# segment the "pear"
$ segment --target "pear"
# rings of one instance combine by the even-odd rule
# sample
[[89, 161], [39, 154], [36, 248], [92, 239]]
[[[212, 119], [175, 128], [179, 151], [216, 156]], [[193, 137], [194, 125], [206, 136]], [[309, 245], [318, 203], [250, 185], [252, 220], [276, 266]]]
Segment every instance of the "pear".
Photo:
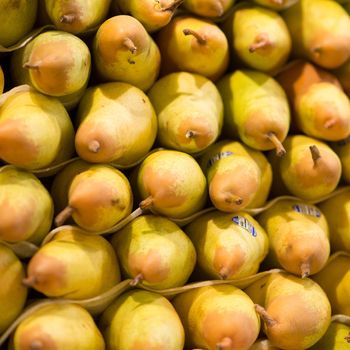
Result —
[[16, 43], [27, 35], [33, 27], [36, 19], [38, 3], [38, 0], [19, 0], [15, 1], [11, 0], [0, 0], [0, 46], [8, 47]]
[[71, 120], [63, 105], [55, 98], [47, 96], [33, 90], [27, 91], [19, 91], [8, 97], [0, 107], [0, 158], [6, 162], [28, 170], [35, 170], [55, 165], [71, 158], [74, 151], [74, 132]]
[[184, 228], [185, 231], [192, 241], [196, 249], [198, 266], [206, 275], [210, 279], [237, 279], [247, 277], [258, 272], [260, 263], [263, 261], [268, 252], [268, 239], [265, 232], [256, 220], [255, 220], [248, 214], [240, 212], [233, 215], [217, 211], [212, 211], [208, 213], [201, 215]]
[[1, 67], [0, 65], [0, 96], [4, 90], [4, 85], [5, 83], [3, 71]]
[[221, 17], [225, 14], [231, 9], [235, 2], [235, 0], [184, 0], [183, 4], [182, 6], [189, 11], [194, 14], [203, 17], [211, 18], [215, 19]]
[[160, 349], [175, 350], [182, 350], [184, 345], [184, 330], [178, 315], [170, 302], [164, 297], [158, 294], [152, 292], [140, 290], [133, 290], [125, 293], [116, 299], [103, 313], [100, 320], [100, 328], [105, 335], [107, 349], [112, 350], [122, 349], [129, 350], [135, 349], [142, 350], [156, 350]]
[[136, 188], [142, 201], [139, 206], [144, 209], [151, 209], [159, 214], [175, 218], [184, 218], [193, 214], [202, 209], [206, 203], [207, 195], [207, 185], [205, 177], [200, 167], [194, 158], [188, 154], [183, 152], [170, 150], [159, 150], [152, 153], [145, 158], [136, 171]]
[[157, 129], [157, 119], [153, 108], [147, 96], [138, 88], [126, 83], [118, 82], [97, 85], [88, 89], [80, 102], [77, 114], [78, 128], [76, 134], [75, 141], [76, 151], [81, 158], [89, 162], [96, 163], [105, 163], [114, 162], [124, 166], [129, 166], [138, 161], [149, 152], [152, 146], [156, 137]]
[[271, 9], [275, 11], [280, 11], [286, 9], [295, 4], [300, 0], [252, 0], [255, 4]]
[[43, 184], [32, 174], [24, 170], [18, 169], [13, 166], [5, 166], [0, 168], [0, 239], [10, 242], [17, 242], [26, 240], [36, 244], [40, 243], [49, 231], [52, 223], [53, 213], [54, 208], [52, 199]]
[[327, 295], [331, 304], [333, 314], [344, 314], [350, 316], [350, 255], [339, 255], [331, 259], [327, 265], [319, 273], [312, 277], [322, 288]]
[[[282, 143], [286, 137], [289, 129], [290, 119], [290, 110], [285, 92], [275, 79], [264, 73], [253, 70], [238, 70], [225, 76], [218, 82], [217, 86], [224, 102], [224, 129], [229, 136], [234, 137], [238, 137], [247, 145], [258, 150], [270, 150], [275, 148], [278, 155], [282, 156], [285, 152]], [[239, 95], [235, 96], [237, 91], [239, 91]]]
[[223, 120], [223, 103], [220, 95], [215, 85], [208, 79], [200, 75], [184, 72], [179, 72], [170, 74], [158, 80], [152, 87], [148, 94], [151, 102], [155, 109], [158, 119], [158, 143], [162, 146], [192, 154], [200, 152], [204, 150], [216, 141], [221, 132]]
[[130, 278], [134, 278], [134, 284], [141, 282], [146, 286], [155, 289], [163, 289], [177, 287], [184, 285], [188, 279], [194, 268], [196, 260], [196, 251], [191, 241], [181, 229], [174, 223], [168, 219], [160, 216], [150, 215], [144, 215], [138, 217], [116, 233], [112, 238], [112, 244], [115, 249], [125, 277]]
[[161, 59], [159, 50], [152, 38], [140, 22], [135, 18], [125, 15], [118, 15], [110, 18], [101, 24], [95, 36], [93, 46], [93, 55], [96, 71], [103, 80], [108, 81], [119, 81], [131, 84], [145, 91], [151, 87], [157, 78], [159, 72]]
[[267, 261], [270, 267], [281, 267], [289, 272], [300, 276], [304, 278], [319, 272], [325, 265], [328, 259], [330, 252], [329, 234], [328, 225], [325, 217], [322, 213], [316, 206], [295, 200], [289, 200], [285, 199], [279, 201], [265, 211], [258, 217], [258, 221], [267, 232], [270, 247]]
[[85, 309], [78, 305], [72, 304], [63, 304], [54, 303], [40, 307], [20, 322], [13, 336], [13, 350], [23, 350], [27, 349], [36, 350], [64, 350], [68, 349], [95, 350], [105, 350], [105, 345], [104, 340], [91, 315]]
[[285, 350], [306, 349], [315, 344], [326, 332], [331, 320], [331, 307], [326, 295], [318, 284], [307, 278], [302, 279], [286, 273], [279, 273], [275, 272], [267, 275], [251, 284], [249, 287], [244, 290], [256, 305], [257, 312], [261, 315], [264, 325], [263, 329], [268, 338], [274, 346]]
[[52, 30], [38, 35], [32, 41], [22, 48], [15, 51], [11, 58], [11, 70], [13, 79], [16, 84], [29, 84], [44, 94], [57, 97], [63, 103], [67, 109], [73, 108], [78, 102], [84, 92], [88, 82], [90, 73], [91, 63], [90, 51], [86, 44], [79, 38], [69, 33]]
[[0, 243], [0, 281], [1, 285], [0, 294], [0, 334], [6, 330], [21, 312], [25, 304], [27, 296], [27, 289], [23, 286], [21, 282], [24, 277], [24, 269], [22, 264], [11, 249]]
[[110, 6], [111, 0], [72, 0], [68, 1], [64, 0], [45, 0], [45, 5], [47, 14], [51, 21], [56, 27], [59, 30], [75, 34], [79, 34], [94, 29], [101, 24], [106, 17]]
[[342, 179], [348, 184], [350, 184], [350, 137], [348, 137], [344, 139], [335, 143], [331, 144], [332, 149], [335, 151], [339, 158], [341, 162], [342, 168]]
[[337, 322], [332, 322], [329, 327], [326, 333], [314, 346], [309, 349], [312, 350], [320, 350], [318, 349], [327, 350], [345, 350], [349, 349], [349, 342], [347, 339], [350, 331], [350, 327], [344, 324]]
[[120, 274], [118, 262], [112, 246], [105, 238], [95, 235], [88, 235], [76, 227], [68, 226], [57, 233], [52, 240], [41, 247], [30, 260], [27, 269], [27, 277], [22, 281], [26, 286], [33, 288], [49, 297], [56, 297], [80, 300], [94, 297], [110, 289], [120, 281]]
[[185, 71], [202, 75], [214, 81], [218, 79], [223, 75], [227, 68], [229, 63], [229, 48], [227, 38], [221, 29], [215, 24], [209, 20], [202, 19], [189, 16], [176, 17], [166, 26], [159, 31], [156, 37], [156, 43], [158, 44], [162, 57], [161, 74], [164, 75], [177, 71]]
[[157, 31], [161, 28], [168, 24], [171, 20], [177, 9], [181, 4], [184, 0], [145, 0], [141, 1], [137, 0], [114, 0], [118, 9], [124, 14], [129, 14], [135, 18], [140, 21], [147, 31], [151, 33]]
[[280, 15], [272, 10], [246, 2], [242, 2], [223, 23], [223, 29], [228, 38], [231, 50], [244, 64], [250, 68], [266, 72], [272, 72], [282, 67], [287, 60], [291, 50], [291, 38], [287, 27], [284, 21]]
[[281, 13], [287, 25], [293, 41], [293, 54], [298, 57], [303, 57], [310, 60], [320, 66], [329, 69], [337, 68], [348, 60], [350, 56], [350, 20], [349, 16], [343, 7], [335, 1], [327, 0], [301, 0]]
[[260, 328], [260, 320], [254, 308], [253, 302], [242, 290], [230, 285], [219, 285], [198, 288], [187, 291], [176, 296], [173, 300], [173, 304], [182, 321], [185, 329], [186, 339], [186, 347], [192, 349], [197, 348], [213, 350], [248, 350], [258, 336]]

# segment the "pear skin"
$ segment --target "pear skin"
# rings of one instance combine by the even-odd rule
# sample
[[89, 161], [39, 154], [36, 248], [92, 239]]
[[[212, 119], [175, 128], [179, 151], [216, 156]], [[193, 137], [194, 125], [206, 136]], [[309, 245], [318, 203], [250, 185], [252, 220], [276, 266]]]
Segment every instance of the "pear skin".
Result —
[[225, 14], [231, 9], [235, 2], [235, 0], [184, 0], [183, 5], [181, 6], [197, 16], [215, 19], [221, 17]]
[[172, 302], [185, 328], [186, 340], [186, 348], [194, 349], [225, 350], [248, 350], [255, 341], [258, 336], [260, 329], [260, 320], [254, 308], [253, 302], [242, 290], [230, 285], [218, 285], [198, 288], [177, 295]]
[[27, 276], [22, 282], [27, 286], [33, 288], [49, 297], [58, 297], [79, 300], [94, 297], [108, 290], [120, 282], [120, 274], [118, 262], [112, 246], [106, 239], [100, 236], [92, 235], [87, 234], [75, 227], [68, 227], [55, 235], [53, 239], [39, 249], [29, 262], [27, 270]]
[[215, 85], [208, 79], [200, 75], [184, 72], [179, 72], [167, 75], [157, 81], [148, 93], [151, 102], [155, 109], [158, 119], [158, 134], [157, 134], [159, 145], [167, 148], [174, 149], [188, 153], [195, 154], [204, 150], [217, 140], [220, 134], [223, 122], [223, 103], [220, 95]]
[[350, 184], [350, 137], [348, 137], [340, 141], [332, 143], [331, 146], [338, 156], [341, 162], [342, 166], [342, 179], [345, 183]]
[[37, 310], [20, 322], [14, 333], [12, 341], [14, 350], [30, 349], [37, 350], [45, 349], [50, 350], [78, 349], [91, 350], [105, 350], [105, 342], [91, 315], [81, 306], [73, 304], [52, 304], [46, 305]]
[[4, 89], [4, 85], [5, 83], [3, 71], [0, 65], [0, 96], [3, 93]]
[[157, 289], [163, 289], [177, 287], [184, 285], [192, 272], [196, 261], [196, 251], [191, 241], [181, 229], [174, 223], [168, 219], [163, 217], [151, 215], [144, 215], [135, 219], [115, 234], [112, 238], [112, 244], [115, 249], [125, 277], [130, 278], [134, 278], [135, 284], [142, 282], [145, 286]]
[[151, 37], [143, 26], [136, 18], [125, 15], [121, 15], [108, 18], [99, 28], [95, 36], [93, 46], [93, 54], [96, 71], [103, 81], [119, 81], [131, 84], [145, 91], [149, 89], [154, 83], [158, 76], [161, 59], [159, 49]]
[[349, 349], [349, 342], [347, 339], [350, 331], [350, 327], [344, 324], [337, 322], [332, 322], [324, 336], [312, 347], [311, 346], [310, 350], [316, 350], [320, 349], [325, 350], [345, 350]]
[[271, 9], [276, 11], [280, 11], [284, 10], [297, 3], [300, 0], [252, 0], [255, 4]]

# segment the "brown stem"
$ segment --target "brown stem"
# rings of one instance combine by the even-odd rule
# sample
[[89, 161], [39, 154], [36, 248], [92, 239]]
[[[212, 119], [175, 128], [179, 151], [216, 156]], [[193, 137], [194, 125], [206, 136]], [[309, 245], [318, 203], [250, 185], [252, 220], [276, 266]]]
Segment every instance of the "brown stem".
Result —
[[88, 146], [88, 150], [94, 153], [98, 153], [98, 150], [99, 152], [101, 146], [99, 142], [100, 141], [94, 140], [93, 140], [89, 142]]
[[337, 122], [337, 120], [335, 118], [331, 118], [327, 120], [324, 124], [324, 128], [329, 129], [333, 127]]
[[273, 143], [276, 149], [276, 152], [277, 156], [281, 157], [285, 155], [286, 153], [286, 151], [283, 146], [281, 142], [277, 137], [275, 133], [271, 132], [270, 132], [265, 136], [267, 136], [269, 140]]
[[257, 35], [254, 42], [249, 47], [249, 52], [252, 53], [261, 48], [268, 47], [266, 46], [271, 46], [272, 43], [271, 42], [269, 39], [268, 35], [266, 33], [262, 33], [258, 35]]
[[207, 42], [205, 38], [197, 32], [191, 29], [186, 28], [186, 29], [183, 30], [184, 35], [191, 35], [195, 37], [200, 45], [206, 45]]
[[30, 344], [29, 349], [32, 350], [41, 350], [45, 347], [44, 346], [41, 340], [35, 339], [37, 340], [33, 340]]
[[75, 209], [70, 206], [67, 206], [56, 216], [54, 221], [56, 226], [60, 226], [64, 224], [64, 222], [69, 219], [75, 210]]
[[317, 162], [321, 157], [319, 150], [316, 145], [313, 145], [309, 147], [312, 157], [313, 163], [314, 163], [314, 167], [318, 166], [317, 165]]
[[216, 350], [224, 350], [228, 348], [232, 348], [233, 344], [233, 342], [231, 338], [227, 337], [224, 337], [220, 342], [216, 344]]
[[256, 311], [261, 317], [265, 323], [267, 327], [271, 327], [275, 325], [278, 322], [272, 318], [263, 307], [257, 304], [255, 304], [255, 309]]
[[174, 0], [173, 3], [168, 6], [161, 9], [162, 12], [164, 12], [168, 11], [173, 12], [182, 4], [184, 0]]
[[24, 63], [22, 67], [27, 69], [31, 69], [38, 70], [40, 67], [41, 66], [37, 63], [33, 63], [28, 62]]
[[193, 138], [198, 134], [194, 131], [190, 130], [189, 129], [186, 133], [185, 137], [189, 139], [192, 138]]
[[301, 265], [300, 270], [301, 268], [301, 278], [306, 278], [310, 276], [310, 264], [307, 260], [307, 262], [303, 262]]
[[63, 15], [59, 18], [59, 22], [61, 23], [68, 24], [72, 24], [76, 19], [76, 15], [74, 14], [65, 14], [67, 15]]
[[137, 49], [137, 48], [133, 42], [130, 38], [125, 38], [123, 42], [123, 44], [132, 54], [136, 53]]
[[144, 278], [142, 273], [140, 273], [130, 282], [130, 286], [134, 286], [133, 287], [137, 286], [140, 282], [142, 282]]
[[233, 203], [237, 205], [241, 205], [243, 203], [243, 199], [240, 197], [231, 193], [227, 193], [225, 200], [226, 203], [231, 204]]
[[349, 344], [350, 342], [350, 331], [349, 334], [345, 337], [344, 338]]
[[143, 210], [150, 209], [153, 205], [154, 200], [152, 196], [150, 196], [148, 197], [142, 201], [140, 202], [139, 207]]
[[33, 287], [37, 282], [37, 278], [34, 276], [29, 276], [27, 277], [22, 279], [22, 284], [27, 287]]

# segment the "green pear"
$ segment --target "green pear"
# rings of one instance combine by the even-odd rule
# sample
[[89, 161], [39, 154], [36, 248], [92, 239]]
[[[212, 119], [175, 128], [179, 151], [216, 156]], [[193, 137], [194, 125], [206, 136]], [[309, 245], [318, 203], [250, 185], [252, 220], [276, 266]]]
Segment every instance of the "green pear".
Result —
[[[285, 92], [275, 79], [264, 73], [252, 70], [236, 70], [235, 72], [227, 74], [217, 84], [220, 93], [224, 103], [224, 129], [228, 135], [235, 138], [238, 137], [247, 145], [258, 150], [270, 150], [275, 148], [278, 155], [282, 156], [285, 152], [282, 144], [288, 133], [290, 121], [290, 114], [288, 102]], [[237, 90], [239, 93], [236, 97]]]
[[194, 268], [196, 261], [196, 251], [191, 241], [181, 229], [174, 223], [168, 219], [160, 216], [150, 215], [144, 215], [135, 219], [120, 230], [112, 237], [112, 244], [115, 249], [125, 277], [130, 278], [134, 278], [134, 284], [141, 282], [146, 286], [156, 289], [163, 289], [177, 287], [184, 285], [188, 279]]
[[164, 297], [158, 294], [147, 291], [139, 290], [134, 290], [123, 294], [114, 301], [103, 313], [100, 320], [100, 328], [105, 335], [107, 349], [112, 350], [124, 349], [125, 350], [157, 350], [161, 349], [174, 350], [182, 350], [184, 345], [184, 330], [178, 315], [170, 302]]
[[16, 84], [28, 84], [34, 87], [41, 93], [57, 97], [64, 105], [68, 110], [76, 106], [84, 92], [88, 83], [90, 73], [91, 63], [90, 51], [86, 44], [79, 38], [69, 33], [51, 30], [40, 34], [24, 47], [14, 52], [11, 58], [11, 70], [13, 79]]
[[5, 166], [0, 168], [0, 239], [10, 242], [18, 242], [26, 240], [36, 244], [39, 244], [50, 230], [52, 222], [54, 207], [53, 202], [48, 192], [42, 183], [32, 174], [24, 170], [18, 169], [13, 166]]
[[255, 341], [258, 336], [260, 329], [260, 320], [254, 308], [253, 302], [242, 290], [230, 285], [218, 285], [198, 288], [184, 292], [176, 296], [173, 300], [173, 304], [182, 321], [185, 329], [186, 339], [186, 347], [191, 349], [198, 348], [212, 350], [248, 350]]
[[182, 7], [189, 11], [195, 15], [208, 18], [216, 19], [223, 16], [225, 14], [231, 9], [235, 2], [235, 0], [184, 0]]
[[238, 279], [250, 276], [258, 272], [260, 263], [264, 260], [268, 252], [268, 239], [265, 232], [256, 220], [255, 220], [248, 214], [241, 212], [233, 214], [229, 214], [218, 211], [214, 211], [201, 215], [183, 229], [192, 241], [196, 249], [197, 255], [197, 264], [201, 271], [204, 271], [208, 279]]
[[80, 300], [94, 297], [108, 290], [120, 282], [120, 274], [118, 262], [112, 246], [106, 239], [100, 236], [87, 234], [75, 227], [68, 226], [63, 230], [59, 231], [52, 240], [41, 247], [30, 260], [27, 269], [27, 277], [22, 281], [26, 286], [33, 288], [49, 297], [56, 297]]
[[81, 158], [89, 162], [96, 163], [105, 163], [114, 162], [124, 166], [129, 166], [138, 161], [149, 152], [152, 146], [156, 137], [157, 129], [157, 119], [153, 107], [144, 92], [138, 88], [126, 83], [118, 82], [97, 85], [88, 89], [80, 102], [77, 114], [78, 129], [77, 130], [75, 140], [76, 151]]
[[1, 285], [0, 294], [0, 334], [6, 330], [21, 312], [25, 304], [27, 296], [27, 288], [21, 284], [24, 274], [24, 268], [20, 260], [16, 256], [12, 250], [4, 245], [0, 243], [0, 281]]
[[151, 102], [155, 109], [158, 119], [158, 142], [161, 146], [193, 154], [203, 151], [210, 145], [215, 142], [221, 132], [223, 120], [223, 103], [220, 95], [215, 85], [208, 79], [200, 75], [184, 72], [179, 72], [170, 74], [158, 80], [152, 87], [148, 94]]
[[328, 299], [326, 295], [319, 285], [310, 279], [306, 278], [302, 279], [286, 273], [279, 273], [275, 272], [264, 276], [264, 277], [252, 283], [249, 287], [244, 290], [256, 305], [256, 310], [260, 314], [264, 324], [263, 330], [273, 345], [279, 348], [287, 350], [302, 349], [307, 349], [316, 343], [326, 332], [331, 320], [331, 307]]
[[36, 19], [38, 3], [38, 0], [19, 0], [15, 1], [11, 0], [0, 0], [0, 46], [4, 46], [7, 47], [15, 44], [21, 39], [25, 37], [30, 31], [33, 27]]
[[78, 305], [72, 304], [61, 304], [53, 303], [48, 305], [43, 306], [36, 310], [30, 315], [21, 321], [16, 329], [12, 339], [13, 345], [13, 350], [22, 350], [26, 349], [35, 350], [65, 350], [69, 349], [84, 350], [105, 350], [105, 342], [91, 315], [85, 309]]
[[96, 71], [103, 80], [108, 81], [119, 81], [131, 84], [145, 91], [151, 87], [157, 78], [159, 72], [161, 59], [159, 49], [151, 37], [143, 26], [136, 18], [125, 15], [118, 15], [110, 18], [101, 24], [95, 36], [93, 46], [93, 55]]
[[348, 137], [342, 140], [331, 144], [332, 149], [335, 151], [339, 158], [341, 162], [342, 168], [342, 179], [348, 184], [350, 184], [350, 137]]
[[325, 217], [322, 213], [316, 206], [299, 201], [286, 199], [279, 201], [258, 216], [258, 221], [265, 230], [268, 236], [270, 249], [269, 254], [266, 261], [270, 267], [280, 267], [291, 273], [304, 277], [317, 273], [324, 267], [328, 259], [330, 252], [329, 234], [328, 225]]
[[74, 151], [74, 129], [70, 118], [64, 107], [56, 98], [47, 96], [33, 90], [27, 91], [19, 91], [8, 97], [0, 107], [0, 158], [6, 162], [28, 170], [34, 170], [56, 165], [71, 158]]
[[162, 58], [161, 70], [161, 74], [164, 75], [177, 71], [185, 71], [202, 75], [214, 81], [218, 79], [223, 75], [227, 68], [229, 63], [229, 48], [227, 39], [223, 31], [214, 23], [209, 20], [188, 16], [176, 17], [166, 26], [159, 31], [156, 37], [156, 42], [160, 50]]
[[312, 347], [311, 346], [310, 350], [320, 350], [318, 349], [327, 350], [349, 350], [349, 340], [347, 340], [350, 331], [350, 327], [344, 324], [337, 322], [332, 322], [324, 336]]

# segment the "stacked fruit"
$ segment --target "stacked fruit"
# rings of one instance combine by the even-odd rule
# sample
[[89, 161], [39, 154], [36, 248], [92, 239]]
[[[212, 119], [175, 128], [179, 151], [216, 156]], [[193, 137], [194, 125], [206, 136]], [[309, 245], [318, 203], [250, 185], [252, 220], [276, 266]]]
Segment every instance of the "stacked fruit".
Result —
[[274, 349], [347, 349], [350, 341], [350, 186], [350, 6], [331, 0], [75, 0], [0, 0], [0, 347], [18, 350], [70, 349], [157, 350], [206, 349], [223, 350]]

